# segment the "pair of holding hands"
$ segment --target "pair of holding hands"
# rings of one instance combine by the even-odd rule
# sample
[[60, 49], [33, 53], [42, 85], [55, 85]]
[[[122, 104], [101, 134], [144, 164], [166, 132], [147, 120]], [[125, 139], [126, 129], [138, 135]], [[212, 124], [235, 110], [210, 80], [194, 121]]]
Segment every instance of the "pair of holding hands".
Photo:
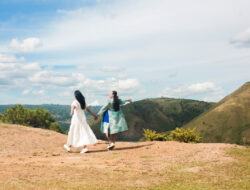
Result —
[[98, 119], [98, 115], [93, 116], [95, 121], [96, 120]]
[[[97, 120], [98, 119], [98, 115], [96, 115], [87, 108], [87, 110], [90, 114], [91, 112], [91, 114], [94, 118], [94, 120]], [[131, 104], [132, 100], [131, 99], [127, 99], [126, 102], [130, 102]]]

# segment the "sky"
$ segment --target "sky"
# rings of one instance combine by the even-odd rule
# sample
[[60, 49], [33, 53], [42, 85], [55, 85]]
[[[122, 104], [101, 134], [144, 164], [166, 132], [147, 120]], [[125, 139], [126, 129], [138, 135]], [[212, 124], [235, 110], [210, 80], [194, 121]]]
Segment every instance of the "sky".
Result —
[[250, 0], [73, 0], [0, 0], [0, 104], [71, 104], [74, 98], [73, 93], [78, 89], [82, 91], [89, 105], [101, 105], [105, 103], [111, 90], [117, 90], [120, 97], [124, 99], [131, 98], [135, 101], [140, 99], [161, 97], [184, 98], [216, 102], [232, 92], [238, 88], [250, 79]]

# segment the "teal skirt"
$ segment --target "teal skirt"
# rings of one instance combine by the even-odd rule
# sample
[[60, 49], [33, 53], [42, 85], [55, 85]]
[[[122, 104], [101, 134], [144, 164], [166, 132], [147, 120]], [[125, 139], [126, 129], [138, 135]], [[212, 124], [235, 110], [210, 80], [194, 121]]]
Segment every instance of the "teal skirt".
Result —
[[108, 110], [104, 112], [103, 117], [101, 124], [101, 132], [103, 133], [107, 133], [108, 130], [110, 134], [114, 134], [122, 132], [129, 130], [128, 129], [127, 123], [124, 116], [122, 112], [122, 110], [116, 111], [118, 112]]

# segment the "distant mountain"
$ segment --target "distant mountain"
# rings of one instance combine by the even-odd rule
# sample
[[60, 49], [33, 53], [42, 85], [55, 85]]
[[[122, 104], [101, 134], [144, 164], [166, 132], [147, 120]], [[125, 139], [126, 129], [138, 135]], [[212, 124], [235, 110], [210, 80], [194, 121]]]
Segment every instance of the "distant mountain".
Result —
[[197, 132], [203, 137], [203, 142], [221, 142], [243, 144], [250, 144], [250, 82], [247, 82], [241, 87], [237, 90], [223, 99], [213, 108], [207, 112], [204, 113], [190, 122], [183, 127], [185, 128], [197, 128]]
[[[125, 117], [128, 123], [129, 129], [127, 132], [122, 133], [118, 135], [118, 139], [121, 140], [136, 141], [142, 138], [143, 134], [143, 129], [150, 129], [155, 130], [158, 132], [163, 132], [175, 129], [176, 127], [180, 127], [210, 108], [216, 104], [200, 101], [183, 99], [161, 98], [156, 98], [154, 99], [147, 99], [131, 103], [126, 105], [122, 107]], [[100, 138], [104, 138], [104, 136], [100, 131], [100, 118], [99, 121], [90, 121], [90, 124], [96, 135]]]
[[[57, 123], [59, 123], [63, 131], [67, 131], [70, 125], [71, 116], [70, 115], [70, 105], [66, 105], [48, 104], [43, 104], [41, 105], [22, 105], [26, 108], [33, 109], [40, 107], [38, 108], [44, 109], [50, 111], [50, 112]], [[0, 113], [4, 113], [5, 110], [14, 105], [0, 105]], [[97, 113], [99, 111], [100, 107], [101, 106], [90, 106], [90, 109], [95, 113]], [[87, 111], [86, 114], [87, 118], [91, 118], [89, 113]]]

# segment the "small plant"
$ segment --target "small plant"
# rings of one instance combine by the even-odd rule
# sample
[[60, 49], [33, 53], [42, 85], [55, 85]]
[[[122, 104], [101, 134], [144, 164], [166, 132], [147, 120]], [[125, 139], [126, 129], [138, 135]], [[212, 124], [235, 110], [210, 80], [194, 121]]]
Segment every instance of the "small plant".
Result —
[[147, 129], [143, 129], [144, 131], [144, 137], [145, 137], [147, 141], [165, 141], [167, 140], [167, 136], [163, 134], [157, 133], [155, 132], [157, 131]]
[[196, 134], [195, 133], [196, 128], [192, 129], [186, 129], [176, 128], [173, 132], [172, 130], [168, 137], [171, 141], [172, 140], [188, 143], [191, 142], [196, 143], [200, 142], [200, 141], [202, 137], [201, 137]]
[[176, 128], [175, 130], [171, 131], [169, 135], [158, 133], [156, 131], [147, 129], [144, 129], [144, 137], [146, 140], [147, 141], [176, 141], [188, 143], [196, 143], [200, 142], [200, 141], [202, 137], [201, 137], [194, 133], [196, 129], [186, 129]]

